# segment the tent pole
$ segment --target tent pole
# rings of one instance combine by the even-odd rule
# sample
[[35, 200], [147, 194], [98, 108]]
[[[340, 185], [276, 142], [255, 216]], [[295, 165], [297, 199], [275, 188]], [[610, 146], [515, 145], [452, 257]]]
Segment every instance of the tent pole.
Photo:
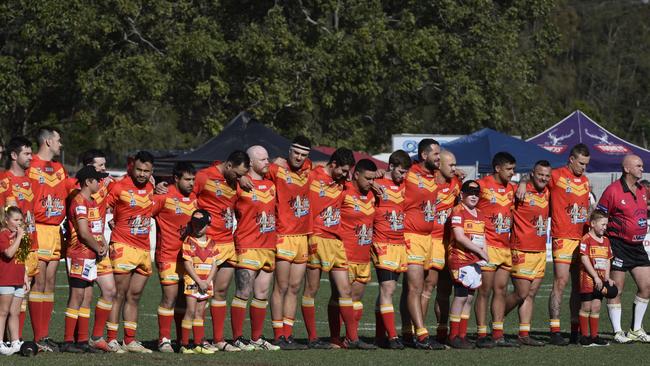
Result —
[[475, 178], [473, 179], [479, 179], [479, 161], [475, 161]]

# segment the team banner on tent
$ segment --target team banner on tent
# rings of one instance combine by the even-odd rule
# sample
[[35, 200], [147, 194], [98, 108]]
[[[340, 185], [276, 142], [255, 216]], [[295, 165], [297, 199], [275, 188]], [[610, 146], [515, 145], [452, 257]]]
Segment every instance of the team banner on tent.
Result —
[[650, 151], [628, 142], [609, 132], [582, 112], [578, 110], [543, 132], [527, 140], [551, 152], [562, 156], [567, 159], [571, 148], [578, 143], [584, 143], [589, 147], [591, 156], [588, 172], [608, 172], [619, 171], [622, 157], [627, 154], [638, 154], [643, 160], [650, 159]]

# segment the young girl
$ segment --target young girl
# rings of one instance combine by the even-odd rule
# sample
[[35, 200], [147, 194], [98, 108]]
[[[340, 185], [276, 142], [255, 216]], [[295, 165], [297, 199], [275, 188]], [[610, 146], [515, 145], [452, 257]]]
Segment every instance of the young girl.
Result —
[[[29, 281], [26, 275], [25, 264], [16, 257], [25, 232], [23, 225], [23, 215], [19, 208], [12, 206], [0, 211], [0, 221], [2, 228], [0, 232], [0, 275], [0, 354], [9, 355], [19, 352], [22, 343], [19, 339], [19, 317], [21, 305], [25, 292], [29, 292]], [[10, 346], [5, 345], [3, 340], [6, 327], [11, 339]]]
[[[212, 297], [212, 284], [217, 268], [215, 261], [218, 251], [214, 242], [206, 237], [206, 232], [211, 220], [209, 213], [202, 208], [193, 212], [190, 222], [184, 235], [183, 250], [184, 267], [186, 272], [184, 276], [186, 303], [186, 311], [182, 323], [180, 352], [184, 354], [211, 354], [215, 353], [206, 343], [204, 339], [204, 314], [207, 300]], [[192, 329], [196, 346], [192, 347], [189, 343], [189, 334]]]
[[470, 180], [463, 184], [461, 190], [461, 203], [453, 208], [451, 215], [451, 219], [447, 221], [451, 227], [451, 234], [452, 242], [449, 253], [449, 267], [454, 283], [454, 296], [450, 310], [450, 324], [449, 345], [454, 348], [465, 349], [471, 349], [475, 346], [466, 339], [467, 325], [471, 312], [472, 304], [475, 291], [481, 284], [481, 272], [479, 262], [488, 260], [488, 255], [485, 246], [485, 220], [480, 211], [476, 208], [480, 193], [480, 186], [476, 181]]
[[[610, 343], [598, 336], [599, 317], [601, 302], [604, 296], [603, 287], [607, 285], [614, 286], [614, 282], [610, 277], [610, 262], [612, 255], [609, 239], [604, 236], [608, 221], [606, 213], [600, 210], [594, 210], [590, 217], [590, 230], [580, 241], [580, 258], [581, 262], [580, 275], [580, 285], [581, 307], [579, 314], [581, 337], [580, 344], [586, 347], [593, 346], [605, 346]], [[615, 295], [610, 290], [607, 296]]]

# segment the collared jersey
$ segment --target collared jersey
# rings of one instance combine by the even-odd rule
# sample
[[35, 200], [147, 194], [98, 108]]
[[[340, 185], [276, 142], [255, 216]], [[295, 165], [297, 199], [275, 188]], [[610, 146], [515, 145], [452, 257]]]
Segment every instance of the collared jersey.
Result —
[[[105, 220], [107, 210], [106, 203], [106, 199], [109, 193], [112, 186], [116, 182], [114, 179], [106, 177], [108, 178], [101, 179], [99, 183], [99, 191], [91, 196], [95, 201], [99, 208], [102, 219]], [[80, 189], [80, 186], [76, 178], [68, 178], [68, 184], [67, 182], [68, 191], [68, 195], [71, 195]]]
[[235, 245], [237, 249], [275, 249], [277, 242], [276, 219], [276, 188], [272, 181], [265, 179], [258, 180], [250, 178], [254, 188], [247, 192], [238, 187], [237, 190], [237, 200], [235, 206], [235, 210], [237, 221], [237, 227], [234, 234]]
[[26, 176], [16, 176], [10, 171], [6, 171], [0, 181], [0, 202], [2, 202], [2, 208], [10, 206], [16, 206], [22, 211], [27, 233], [29, 234], [31, 241], [31, 248], [34, 250], [38, 249], [37, 236], [35, 225], [34, 207], [36, 203], [36, 198], [32, 189], [32, 181]]
[[55, 161], [47, 161], [43, 160], [35, 153], [26, 174], [32, 181], [32, 190], [36, 198], [34, 209], [35, 221], [40, 224], [55, 225], [60, 225], [64, 219], [66, 214], [65, 203], [68, 192], [67, 174], [62, 164]]
[[188, 236], [182, 244], [182, 256], [183, 260], [190, 261], [197, 276], [203, 280], [207, 279], [218, 255], [218, 247], [215, 242], [208, 238], [205, 242], [203, 242], [194, 237]]
[[309, 175], [310, 183], [310, 188], [309, 199], [312, 211], [313, 233], [324, 238], [339, 238], [340, 218], [340, 208], [342, 200], [343, 185], [339, 184], [326, 172], [324, 168], [319, 166], [314, 169]]
[[188, 196], [184, 196], [175, 185], [170, 185], [166, 194], [153, 196], [154, 203], [152, 213], [157, 225], [156, 236], [156, 241], [155, 258], [157, 262], [174, 262], [179, 260], [182, 245], [181, 236], [185, 230], [191, 218], [193, 212], [198, 208], [195, 194], [192, 191]]
[[[457, 177], [453, 177], [450, 181], [439, 185], [436, 203], [436, 214], [432, 236], [433, 238], [442, 239], [445, 233], [445, 225], [448, 217], [456, 203], [457, 200], [460, 195], [461, 182]], [[438, 171], [437, 174], [441, 174]]]
[[597, 207], [609, 214], [609, 220], [607, 228], [607, 236], [620, 238], [624, 242], [630, 244], [642, 244], [647, 231], [647, 203], [646, 198], [648, 194], [646, 188], [642, 185], [636, 182], [636, 194], [632, 193], [626, 182], [622, 178], [607, 187], [603, 193]]
[[585, 225], [588, 219], [589, 199], [589, 180], [585, 175], [579, 176], [574, 175], [567, 166], [559, 168], [553, 169], [548, 186], [550, 193], [551, 215], [551, 236], [555, 238], [572, 239], [578, 239], [582, 237]]
[[104, 223], [99, 207], [93, 199], [89, 200], [77, 191], [70, 196], [68, 204], [68, 210], [67, 223], [68, 229], [66, 233], [68, 237], [66, 252], [66, 257], [77, 259], [95, 259], [97, 254], [85, 244], [80, 241], [78, 235], [78, 229], [79, 220], [84, 219], [91, 234], [99, 243], [103, 243], [104, 239], [103, 235]]
[[[609, 238], [602, 236], [602, 242], [600, 242], [595, 239], [588, 233], [583, 236], [580, 242], [580, 254], [588, 257], [592, 265], [599, 275], [601, 279], [604, 279], [606, 268], [613, 256], [612, 253]], [[581, 271], [587, 272], [581, 262]]]
[[486, 230], [486, 240], [488, 246], [503, 248], [509, 248], [510, 235], [512, 222], [512, 209], [514, 205], [515, 190], [512, 184], [508, 183], [504, 185], [497, 182], [492, 174], [483, 178], [478, 181], [481, 189], [481, 195], [477, 206], [481, 211], [485, 218]]
[[300, 169], [296, 171], [275, 164], [271, 164], [269, 170], [269, 176], [274, 183], [277, 190], [278, 234], [285, 235], [301, 235], [311, 233], [311, 222], [309, 192], [310, 187], [309, 176], [311, 165], [310, 161], [306, 161]]
[[[452, 209], [447, 225], [453, 230], [453, 228], [462, 228], [466, 237], [478, 244], [485, 243], [486, 225], [486, 220], [484, 216], [477, 207], [475, 216], [467, 210], [463, 204], [459, 204]], [[451, 238], [451, 242], [449, 252], [449, 268], [456, 269], [476, 263], [480, 261], [480, 257], [473, 252], [465, 249], [462, 245], [457, 242], [452, 231]]]
[[[0, 286], [21, 286], [24, 284], [25, 264], [18, 261], [15, 254], [13, 258], [8, 258], [3, 255], [0, 255], [0, 273], [3, 273], [0, 277]], [[14, 240], [16, 234], [7, 229], [2, 229], [0, 232], [0, 251], [3, 251], [10, 247]]]
[[340, 237], [343, 242], [348, 262], [356, 263], [366, 263], [370, 262], [370, 250], [373, 238], [373, 224], [375, 212], [375, 199], [373, 194], [369, 192], [365, 194], [360, 193], [351, 183], [346, 185], [341, 208], [341, 218]]
[[541, 252], [546, 250], [546, 245], [547, 223], [549, 215], [549, 198], [550, 194], [546, 186], [542, 192], [537, 191], [532, 183], [528, 182], [526, 186], [526, 192], [523, 200], [516, 200], [513, 212], [513, 223], [510, 241], [512, 248], [523, 251], [530, 251]]
[[407, 173], [405, 179], [405, 203], [404, 207], [405, 213], [405, 232], [426, 235], [432, 233], [436, 216], [436, 203], [438, 186], [436, 182], [435, 175], [418, 164], [414, 164]]
[[378, 243], [405, 244], [404, 233], [404, 213], [405, 187], [403, 182], [399, 185], [394, 183], [391, 179], [382, 178], [375, 180], [375, 183], [383, 188], [383, 194], [378, 196], [373, 225], [373, 240]]
[[146, 250], [150, 250], [150, 244], [149, 235], [151, 223], [151, 217], [153, 206], [153, 186], [149, 181], [142, 187], [137, 187], [129, 175], [114, 184], [106, 200], [107, 207], [112, 207], [114, 225], [110, 241], [123, 243], [138, 248]]
[[198, 171], [195, 177], [195, 181], [194, 192], [197, 198], [198, 207], [205, 209], [211, 214], [212, 220], [207, 232], [207, 236], [214, 240], [217, 244], [229, 243], [233, 242], [234, 217], [234, 208], [237, 197], [237, 192], [236, 187], [231, 187], [217, 166], [221, 163], [217, 161], [212, 166]]

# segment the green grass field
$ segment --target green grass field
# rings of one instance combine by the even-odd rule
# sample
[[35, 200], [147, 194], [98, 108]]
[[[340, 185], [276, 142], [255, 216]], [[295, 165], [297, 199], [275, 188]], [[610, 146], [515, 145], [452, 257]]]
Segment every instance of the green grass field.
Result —
[[[397, 365], [405, 361], [409, 364], [479, 364], [483, 365], [502, 364], [556, 364], [569, 362], [578, 364], [601, 365], [616, 363], [629, 364], [646, 362], [650, 354], [650, 345], [632, 344], [593, 348], [584, 348], [579, 346], [508, 349], [474, 350], [421, 351], [410, 349], [399, 351], [380, 350], [374, 351], [350, 351], [344, 350], [322, 351], [294, 351], [231, 353], [218, 353], [214, 355], [187, 355], [154, 353], [150, 355], [122, 354], [88, 354], [82, 355], [60, 354], [40, 354], [33, 358], [14, 356], [0, 359], [0, 364], [61, 365], [94, 365], [98, 364], [117, 365], [151, 365], [164, 363], [207, 364], [237, 364], [246, 365], [299, 364], [322, 365], [342, 364]], [[141, 301], [138, 336], [149, 348], [154, 348], [157, 337], [157, 324], [156, 311], [160, 297], [160, 288], [155, 273], [150, 280]], [[67, 298], [67, 283], [62, 263], [59, 272], [56, 295], [56, 304], [50, 329], [50, 336], [57, 341], [63, 340], [64, 324], [64, 311]], [[547, 338], [547, 303], [551, 284], [552, 272], [547, 272], [546, 280], [539, 293], [531, 333], [542, 340]], [[374, 281], [368, 285], [364, 300], [366, 307], [360, 327], [360, 335], [370, 341], [374, 333], [374, 303], [378, 288]], [[324, 337], [328, 336], [326, 303], [329, 296], [329, 284], [324, 282], [316, 303], [319, 334]], [[623, 329], [629, 325], [634, 285], [630, 277], [624, 297]], [[506, 320], [506, 333], [516, 336], [518, 323], [515, 311]], [[601, 328], [606, 338], [611, 338], [611, 329], [604, 305], [601, 314]], [[306, 333], [300, 314], [298, 314], [294, 333], [297, 340], [304, 340]], [[435, 334], [435, 317], [432, 310], [427, 323], [431, 332]], [[265, 332], [266, 338], [272, 338], [272, 333], [269, 310]], [[568, 301], [563, 313], [562, 322], [564, 330], [568, 327]], [[25, 327], [25, 339], [31, 339], [31, 329], [29, 323]], [[472, 317], [469, 332], [473, 334], [476, 330]], [[226, 323], [226, 338], [230, 336], [229, 318]], [[250, 331], [248, 320], [245, 326], [245, 335]], [[205, 334], [211, 335], [210, 325]]]

